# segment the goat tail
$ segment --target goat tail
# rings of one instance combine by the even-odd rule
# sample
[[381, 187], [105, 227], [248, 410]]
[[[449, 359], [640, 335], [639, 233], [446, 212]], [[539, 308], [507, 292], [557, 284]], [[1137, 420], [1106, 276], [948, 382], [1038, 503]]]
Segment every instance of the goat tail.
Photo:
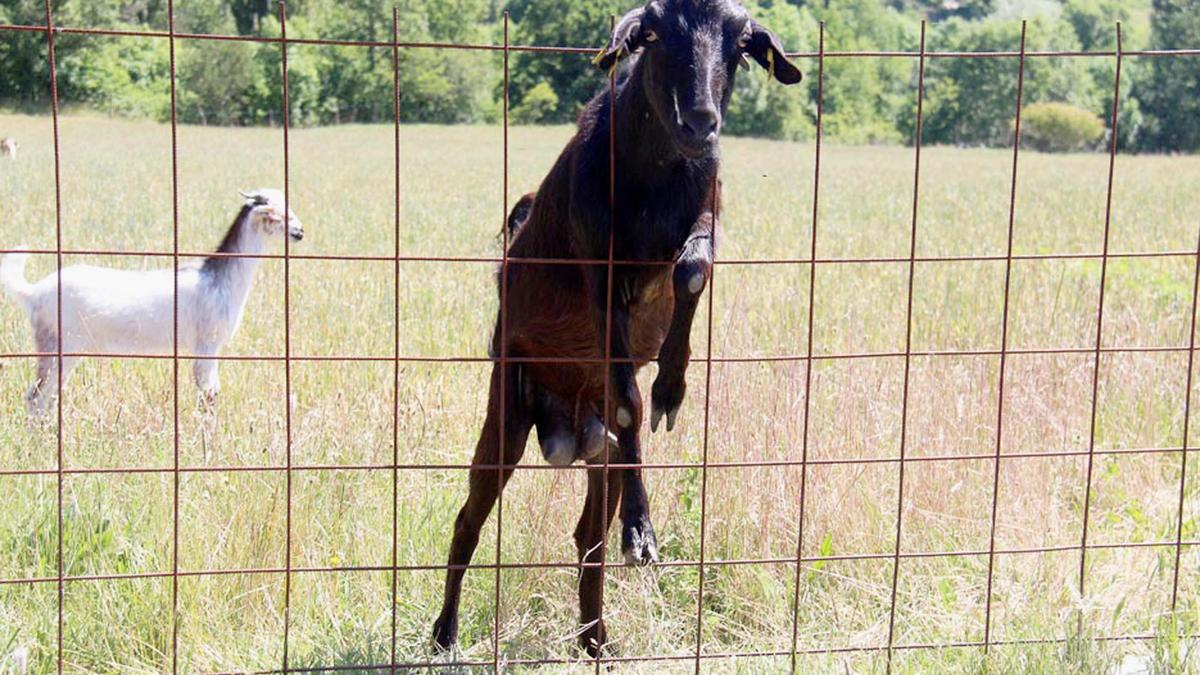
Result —
[[0, 283], [9, 295], [17, 300], [23, 307], [28, 308], [30, 299], [33, 293], [33, 285], [28, 282], [25, 276], [25, 266], [31, 254], [25, 252], [14, 252], [0, 258]]

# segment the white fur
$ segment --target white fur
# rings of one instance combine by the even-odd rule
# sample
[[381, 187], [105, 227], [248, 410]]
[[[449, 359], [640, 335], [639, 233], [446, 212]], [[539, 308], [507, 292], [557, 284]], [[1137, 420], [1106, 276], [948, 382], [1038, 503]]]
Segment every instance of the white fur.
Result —
[[18, 144], [16, 140], [12, 138], [4, 138], [0, 140], [0, 155], [6, 155], [14, 160], [17, 158]]
[[[215, 356], [232, 337], [240, 324], [259, 260], [252, 258], [207, 258], [204, 263], [182, 265], [177, 269], [130, 271], [83, 265], [70, 266], [30, 284], [23, 275], [29, 253], [14, 253], [0, 259], [0, 284], [24, 307], [31, 320], [38, 353], [58, 353], [58, 288], [61, 273], [63, 365], [61, 379], [64, 385], [82, 357], [69, 354], [84, 353], [170, 355], [174, 353], [175, 277], [178, 281], [178, 347], [180, 355]], [[286, 232], [296, 240], [303, 237], [303, 227], [293, 213], [285, 210], [283, 194], [276, 190], [261, 190], [246, 195], [246, 213], [231, 224], [229, 253], [255, 255], [264, 253], [268, 238], [282, 235], [287, 211]], [[37, 378], [26, 396], [32, 413], [44, 412], [57, 395], [56, 357], [43, 355], [38, 362]], [[193, 367], [195, 381], [207, 401], [214, 402], [219, 386], [216, 360], [197, 359]]]

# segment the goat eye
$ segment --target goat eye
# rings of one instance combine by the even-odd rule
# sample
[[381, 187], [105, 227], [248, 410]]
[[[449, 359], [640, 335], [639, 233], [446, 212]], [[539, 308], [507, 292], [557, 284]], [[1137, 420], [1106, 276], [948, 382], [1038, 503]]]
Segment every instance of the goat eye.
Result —
[[643, 40], [647, 43], [652, 43], [657, 42], [659, 38], [658, 34], [654, 31], [649, 29], [644, 32], [643, 36]]

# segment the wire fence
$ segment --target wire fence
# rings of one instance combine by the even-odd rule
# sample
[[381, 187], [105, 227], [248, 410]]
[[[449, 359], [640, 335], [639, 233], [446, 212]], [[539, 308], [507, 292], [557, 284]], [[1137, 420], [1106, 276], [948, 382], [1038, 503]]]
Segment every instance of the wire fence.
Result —
[[[708, 351], [691, 361], [705, 367], [703, 448], [701, 461], [644, 463], [646, 469], [696, 469], [701, 473], [699, 558], [694, 560], [664, 560], [661, 568], [697, 568], [696, 643], [693, 653], [625, 656], [604, 653], [594, 659], [596, 667], [632, 662], [692, 662], [697, 673], [713, 660], [753, 657], [790, 658], [793, 671], [800, 655], [826, 653], [886, 653], [889, 669], [893, 653], [910, 650], [1066, 643], [1070, 635], [1031, 639], [995, 639], [993, 632], [995, 570], [998, 556], [1075, 552], [1079, 554], [1077, 591], [1085, 596], [1088, 552], [1118, 549], [1165, 549], [1175, 556], [1169, 612], [1179, 606], [1181, 556], [1185, 548], [1200, 546], [1200, 541], [1183, 539], [1188, 455], [1200, 449], [1189, 445], [1198, 292], [1200, 288], [1200, 239], [1195, 250], [1117, 252], [1109, 250], [1123, 58], [1129, 57], [1176, 58], [1200, 56], [1200, 49], [1123, 51], [1120, 23], [1116, 25], [1115, 51], [1026, 51], [1026, 27], [1022, 21], [1019, 51], [971, 52], [928, 52], [923, 22], [918, 51], [825, 51], [825, 25], [821, 24], [818, 50], [789, 54], [816, 63], [816, 129], [809, 255], [798, 259], [715, 259], [714, 267], [774, 265], [808, 267], [807, 350], [773, 357], [712, 355], [714, 274], [708, 296]], [[283, 266], [284, 354], [202, 357], [214, 361], [282, 362], [287, 400], [292, 398], [292, 364], [304, 362], [376, 362], [393, 364], [391, 462], [372, 464], [303, 464], [292, 462], [292, 405], [286, 405], [286, 463], [281, 465], [188, 466], [180, 462], [178, 364], [199, 358], [179, 351], [177, 335], [173, 354], [63, 353], [61, 330], [56, 351], [0, 354], [3, 359], [76, 356], [170, 360], [174, 371], [173, 402], [174, 461], [171, 467], [129, 466], [71, 468], [64, 465], [62, 396], [58, 396], [56, 469], [0, 467], [0, 476], [54, 476], [57, 489], [57, 573], [50, 577], [0, 579], [0, 587], [44, 583], [57, 589], [57, 668], [64, 671], [64, 589], [68, 584], [131, 579], [171, 579], [171, 669], [179, 671], [180, 579], [234, 575], [281, 575], [284, 581], [283, 653], [278, 672], [325, 670], [387, 671], [431, 667], [491, 667], [575, 663], [558, 659], [513, 659], [502, 653], [499, 636], [504, 570], [548, 568], [621, 567], [623, 562], [502, 562], [504, 519], [503, 490], [497, 508], [496, 563], [472, 563], [465, 568], [493, 571], [495, 612], [491, 660], [451, 661], [430, 651], [428, 662], [397, 661], [397, 577], [404, 572], [449, 570], [450, 565], [399, 565], [397, 500], [400, 472], [493, 469], [499, 482], [506, 470], [587, 470], [589, 466], [439, 464], [408, 464], [400, 462], [398, 419], [400, 366], [404, 363], [494, 363], [499, 367], [527, 363], [612, 365], [611, 344], [595, 359], [534, 358], [499, 355], [409, 356], [400, 351], [400, 268], [408, 262], [457, 262], [484, 265], [607, 265], [610, 273], [615, 266], [657, 264], [639, 260], [614, 260], [612, 241], [607, 259], [577, 260], [509, 257], [507, 227], [502, 256], [406, 256], [401, 249], [401, 102], [399, 49], [489, 51], [503, 55], [503, 209], [496, 217], [503, 224], [509, 212], [509, 55], [513, 52], [592, 55], [595, 49], [510, 44], [506, 14], [503, 45], [399, 42], [395, 14], [390, 42], [288, 38], [286, 6], [279, 3], [279, 38], [176, 33], [173, 0], [168, 0], [168, 31], [147, 32], [55, 25], [51, 0], [46, 0], [44, 25], [0, 25], [0, 32], [43, 32], [48, 47], [55, 172], [55, 246], [29, 252], [54, 257], [61, 276], [63, 255], [145, 256], [171, 258], [176, 265], [188, 258], [223, 256], [281, 260]], [[294, 45], [360, 46], [390, 49], [394, 80], [394, 212], [395, 250], [393, 255], [311, 255], [292, 253], [286, 236], [283, 254], [242, 255], [180, 250], [179, 241], [179, 153], [177, 140], [175, 52], [178, 41], [254, 41], [279, 45], [282, 72], [283, 190], [290, 200], [288, 47]], [[62, 235], [62, 167], [55, 43], [59, 35], [119, 36], [167, 40], [170, 52], [173, 249], [169, 252], [67, 248]], [[823, 258], [818, 256], [825, 71], [827, 60], [866, 58], [914, 59], [917, 66], [917, 104], [908, 256]], [[1018, 63], [1005, 255], [918, 256], [921, 161], [926, 63], [941, 58], [1015, 59]], [[1029, 59], [1060, 57], [1115, 59], [1102, 251], [1078, 253], [1016, 254], [1013, 246], [1025, 72]], [[140, 573], [69, 575], [63, 571], [63, 482], [70, 475], [160, 474], [173, 476], [171, 570]], [[224, 474], [282, 472], [286, 481], [286, 546], [283, 566], [185, 571], [179, 564], [180, 477], [190, 474]], [[396, 282], [394, 352], [391, 356], [295, 354], [292, 349], [290, 263], [296, 260], [393, 262]], [[292, 559], [292, 482], [298, 474], [329, 470], [390, 472], [392, 493], [391, 565], [376, 566], [299, 566]], [[290, 613], [295, 600], [292, 579], [297, 575], [341, 572], [390, 572], [391, 604], [391, 661], [322, 668], [295, 667], [289, 655]], [[710, 390], [713, 363], [804, 362], [803, 422], [800, 460], [708, 461]], [[903, 360], [899, 456], [809, 458], [809, 424], [815, 363], [880, 358]], [[909, 419], [911, 361], [921, 357], [948, 358], [966, 356], [998, 357], [999, 364], [993, 453], [909, 456], [906, 429]], [[794, 557], [708, 560], [705, 548], [708, 472], [711, 468], [796, 467], [801, 471]], [[1007, 363], [1013, 355], [1091, 355], [1090, 429], [1086, 450], [1002, 453]], [[1187, 387], [1183, 402], [1183, 442], [1180, 446], [1101, 449], [1095, 443], [1101, 356], [1115, 353], [1187, 353]], [[830, 465], [895, 465], [899, 483], [894, 546], [892, 553], [805, 555], [805, 510], [809, 467]], [[817, 269], [840, 264], [907, 264], [904, 350], [898, 351], [822, 354], [813, 352]], [[922, 350], [913, 348], [914, 275], [921, 262], [1001, 262], [1005, 263], [1000, 349]], [[706, 571], [719, 566], [795, 565], [790, 650], [715, 653], [703, 650], [702, 611]], [[1009, 348], [1010, 294], [1014, 260], [1092, 260], [1100, 263], [1099, 299], [1093, 347]], [[988, 547], [934, 552], [902, 549], [906, 469], [921, 462], [992, 460]], [[802, 649], [798, 637], [800, 595], [805, 564], [872, 560], [892, 562], [886, 643], [866, 646]], [[1110, 347], [1103, 344], [1106, 278], [1110, 261], [1155, 258], [1195, 259], [1187, 345]], [[1003, 464], [1033, 457], [1086, 457], [1086, 481], [1078, 544], [1040, 547], [1004, 548], [997, 545], [998, 495]], [[1181, 459], [1175, 537], [1154, 541], [1099, 543], [1090, 540], [1094, 465], [1098, 456], [1175, 454]], [[904, 560], [982, 556], [987, 562], [984, 626], [982, 640], [912, 644], [896, 640], [897, 594]], [[1094, 635], [1096, 641], [1154, 640], [1155, 634]], [[501, 273], [500, 324], [506, 322], [507, 274]], [[178, 282], [176, 278], [175, 320], [178, 333]]]

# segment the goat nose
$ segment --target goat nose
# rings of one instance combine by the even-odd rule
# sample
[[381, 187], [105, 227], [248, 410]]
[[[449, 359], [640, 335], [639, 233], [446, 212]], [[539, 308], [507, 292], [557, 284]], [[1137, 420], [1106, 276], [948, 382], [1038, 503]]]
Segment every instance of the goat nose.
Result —
[[693, 139], [700, 141], [710, 140], [716, 134], [718, 123], [718, 118], [716, 110], [710, 107], [701, 107], [687, 111], [681, 115], [682, 126], [687, 135]]

